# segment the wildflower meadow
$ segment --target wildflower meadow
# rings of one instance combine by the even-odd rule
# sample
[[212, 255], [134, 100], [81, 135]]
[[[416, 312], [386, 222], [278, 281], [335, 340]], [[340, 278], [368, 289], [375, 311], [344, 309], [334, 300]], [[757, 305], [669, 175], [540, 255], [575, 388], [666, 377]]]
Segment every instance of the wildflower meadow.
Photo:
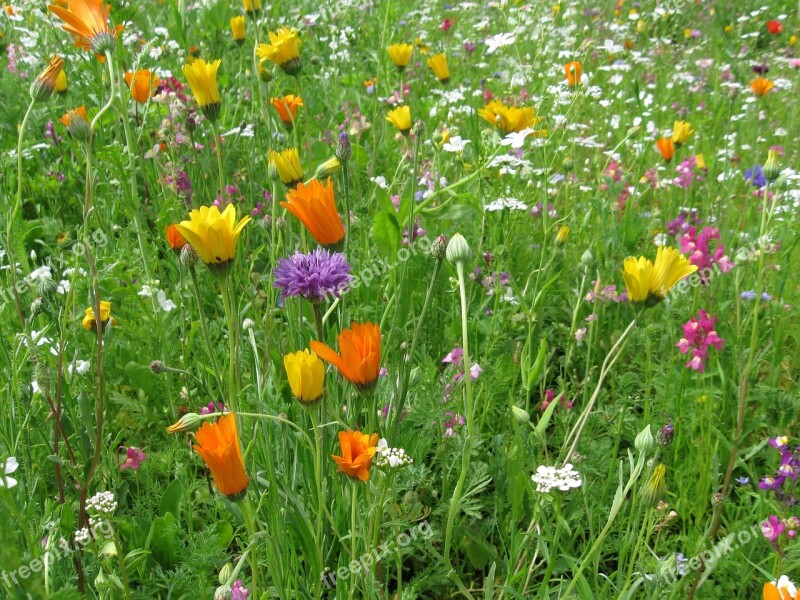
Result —
[[5, 0], [0, 13], [0, 555], [0, 599], [433, 600], [601, 599], [800, 600], [800, 395], [800, 283], [800, 95], [800, 6], [793, 0], [294, 0]]

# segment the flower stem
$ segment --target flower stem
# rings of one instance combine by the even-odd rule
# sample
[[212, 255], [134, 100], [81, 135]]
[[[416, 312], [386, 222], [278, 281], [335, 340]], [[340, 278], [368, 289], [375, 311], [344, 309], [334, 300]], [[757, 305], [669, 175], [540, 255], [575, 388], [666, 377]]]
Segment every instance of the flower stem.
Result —
[[251, 592], [255, 598], [259, 598], [258, 590], [259, 586], [258, 577], [258, 565], [255, 547], [258, 531], [255, 512], [252, 505], [249, 495], [246, 495], [242, 503], [242, 514], [244, 518], [246, 527], [251, 538], [251, 550], [249, 558], [251, 573]]
[[212, 121], [212, 129], [214, 136], [218, 173], [219, 198], [220, 202], [223, 202], [225, 197], [225, 178], [224, 174], [222, 153], [221, 146], [221, 138], [219, 135], [218, 129], [216, 121]]
[[468, 318], [464, 266], [463, 262], [458, 261], [456, 265], [461, 303], [461, 315], [464, 377], [466, 396], [465, 407], [467, 426], [467, 430], [462, 459], [461, 472], [451, 499], [445, 534], [445, 541], [443, 558], [448, 568], [453, 569], [450, 559], [450, 551], [452, 543], [452, 532], [456, 514], [458, 510], [470, 462], [473, 440], [473, 403], [471, 383], [468, 338]]
[[229, 348], [228, 383], [228, 402], [227, 407], [229, 411], [235, 412], [236, 398], [236, 336], [233, 310], [231, 305], [229, 285], [227, 275], [219, 280], [224, 309], [226, 316], [228, 328]]
[[[357, 496], [357, 485], [355, 481], [351, 481], [351, 519], [350, 542], [350, 554], [351, 562], [356, 560], [357, 552], [356, 536]], [[349, 598], [352, 600], [355, 593], [356, 577], [351, 577], [351, 584]]]
[[193, 286], [194, 295], [197, 302], [201, 328], [203, 336], [205, 342], [205, 346], [214, 370], [215, 379], [220, 393], [223, 388], [220, 379], [221, 375], [214, 350], [211, 344], [211, 340], [208, 332], [204, 308], [202, 299], [200, 295], [199, 284], [195, 266], [189, 268]]

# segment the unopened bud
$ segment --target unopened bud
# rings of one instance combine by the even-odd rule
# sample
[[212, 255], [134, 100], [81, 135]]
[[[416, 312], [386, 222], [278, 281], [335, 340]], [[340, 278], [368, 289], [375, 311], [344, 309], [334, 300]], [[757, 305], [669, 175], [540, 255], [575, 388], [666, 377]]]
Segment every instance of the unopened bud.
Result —
[[230, 563], [226, 563], [222, 568], [219, 573], [218, 581], [222, 585], [226, 584], [231, 577], [233, 573], [234, 569], [233, 565]]
[[180, 252], [180, 260], [183, 265], [187, 267], [193, 267], [197, 262], [199, 257], [193, 247], [189, 244], [185, 244]]
[[671, 424], [666, 424], [657, 432], [655, 440], [658, 445], [664, 447], [668, 447], [672, 443], [674, 436], [674, 428]]
[[189, 431], [193, 431], [199, 427], [203, 420], [197, 413], [188, 413], [183, 416], [175, 423], [167, 428], [167, 433], [179, 433]]
[[343, 163], [347, 162], [352, 157], [352, 149], [350, 139], [348, 133], [340, 133], [336, 150], [336, 157]]
[[330, 177], [341, 169], [341, 163], [338, 157], [334, 156], [319, 165], [316, 170], [315, 174], [315, 178], [321, 181]]
[[472, 251], [467, 241], [460, 233], [456, 233], [450, 240], [447, 245], [446, 256], [447, 260], [453, 264], [464, 264], [470, 260], [472, 256]]
[[414, 123], [413, 128], [413, 132], [416, 137], [420, 138], [424, 136], [426, 127], [424, 122], [420, 119]]
[[635, 443], [634, 444], [637, 451], [641, 453], [646, 453], [652, 448], [654, 441], [653, 434], [652, 436], [650, 425], [646, 425], [648, 426], [640, 432], [635, 439]]
[[430, 253], [432, 257], [438, 260], [443, 260], [446, 256], [447, 249], [448, 245], [448, 239], [446, 235], [442, 234], [437, 237], [432, 244], [430, 248]]
[[580, 259], [581, 262], [584, 267], [590, 267], [594, 259], [592, 253], [587, 249], [582, 255]]
[[159, 360], [153, 360], [150, 365], [150, 369], [153, 374], [159, 374], [165, 372], [166, 368], [163, 362]]
[[512, 413], [515, 419], [519, 422], [524, 424], [530, 422], [530, 414], [522, 408], [512, 404]]

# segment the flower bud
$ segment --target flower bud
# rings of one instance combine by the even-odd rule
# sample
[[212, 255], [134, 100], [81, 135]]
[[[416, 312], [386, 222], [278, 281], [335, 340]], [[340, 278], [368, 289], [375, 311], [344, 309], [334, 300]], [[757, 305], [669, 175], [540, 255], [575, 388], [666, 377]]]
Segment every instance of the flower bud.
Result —
[[446, 235], [442, 234], [437, 237], [432, 244], [430, 248], [430, 253], [432, 257], [438, 260], [442, 260], [446, 257], [446, 253], [448, 245], [448, 239]]
[[651, 430], [650, 425], [646, 425], [648, 426], [640, 432], [635, 439], [635, 443], [634, 444], [637, 451], [641, 453], [646, 453], [651, 449], [654, 443], [654, 439]]
[[780, 174], [782, 170], [778, 162], [778, 153], [774, 150], [768, 150], [768, 158], [762, 168], [763, 175], [770, 181], [774, 181]]
[[460, 233], [456, 233], [447, 244], [446, 255], [447, 260], [453, 264], [464, 264], [470, 260], [472, 255], [471, 249], [467, 241]]
[[179, 433], [189, 431], [193, 431], [199, 427], [203, 420], [197, 413], [188, 413], [183, 416], [175, 423], [167, 428], [167, 433]]
[[56, 88], [58, 78], [63, 69], [64, 61], [58, 54], [51, 59], [47, 68], [41, 74], [37, 76], [30, 88], [30, 96], [34, 102], [43, 102], [49, 99], [52, 95]]
[[163, 362], [159, 360], [155, 360], [151, 362], [150, 367], [151, 372], [156, 375], [165, 372], [165, 366]]
[[341, 169], [341, 164], [340, 159], [334, 156], [319, 165], [316, 170], [315, 174], [315, 178], [322, 181], [330, 177]]
[[180, 260], [183, 265], [190, 268], [194, 266], [197, 262], [199, 257], [198, 257], [197, 253], [191, 245], [187, 243], [183, 247], [180, 252]]
[[352, 157], [352, 149], [350, 139], [348, 133], [340, 133], [336, 150], [336, 156], [342, 164], [346, 162]]
[[413, 132], [416, 137], [420, 138], [424, 136], [426, 127], [424, 121], [418, 119], [413, 126]]
[[217, 588], [214, 595], [214, 600], [231, 600], [232, 596], [232, 589], [230, 585], [225, 584]]
[[674, 427], [670, 424], [666, 424], [657, 432], [655, 440], [658, 445], [662, 447], [668, 447], [672, 443], [674, 436]]
[[512, 404], [512, 413], [515, 419], [522, 424], [530, 422], [530, 414], [522, 408]]
[[567, 226], [561, 226], [558, 231], [556, 235], [556, 243], [559, 245], [563, 245], [566, 241], [568, 237], [571, 229]]
[[592, 254], [588, 248], [581, 256], [580, 260], [582, 265], [587, 268], [590, 267], [594, 259]]
[[724, 495], [720, 492], [716, 492], [718, 493], [713, 494], [711, 501], [712, 506], [715, 507], [722, 506], [720, 505], [724, 504], [725, 499]]
[[226, 563], [222, 568], [219, 573], [218, 581], [222, 585], [226, 584], [233, 574], [234, 568], [231, 563]]

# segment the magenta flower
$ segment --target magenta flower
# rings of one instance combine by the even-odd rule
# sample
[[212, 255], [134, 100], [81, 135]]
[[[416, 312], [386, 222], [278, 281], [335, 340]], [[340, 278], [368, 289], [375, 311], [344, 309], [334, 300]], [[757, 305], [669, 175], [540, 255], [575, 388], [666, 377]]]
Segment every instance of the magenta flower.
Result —
[[[720, 240], [719, 229], [710, 227], [704, 227], [698, 236], [695, 226], [691, 227], [681, 238], [681, 252], [690, 254], [689, 261], [698, 267], [698, 273], [703, 283], [707, 284], [710, 278], [710, 273], [704, 273], [703, 270], [709, 270], [716, 265], [722, 273], [728, 272], [734, 265], [730, 259], [724, 254], [724, 247]], [[715, 247], [711, 248], [712, 242]]]
[[697, 316], [691, 319], [682, 326], [684, 335], [675, 345], [683, 355], [692, 352], [692, 357], [685, 366], [699, 372], [703, 372], [705, 368], [705, 361], [708, 356], [708, 347], [711, 346], [720, 351], [725, 343], [724, 339], [720, 338], [714, 329], [717, 321], [716, 317], [710, 316], [705, 310], [700, 310]]
[[761, 525], [763, 535], [769, 542], [774, 544], [778, 539], [784, 530], [784, 526], [777, 516], [773, 515]]
[[231, 591], [231, 600], [248, 600], [250, 594], [249, 590], [243, 587], [243, 583], [241, 579], [238, 579], [233, 585]]
[[129, 468], [135, 471], [145, 459], [146, 455], [144, 451], [138, 448], [132, 447], [127, 448], [126, 459], [120, 466], [120, 470], [124, 470]]

